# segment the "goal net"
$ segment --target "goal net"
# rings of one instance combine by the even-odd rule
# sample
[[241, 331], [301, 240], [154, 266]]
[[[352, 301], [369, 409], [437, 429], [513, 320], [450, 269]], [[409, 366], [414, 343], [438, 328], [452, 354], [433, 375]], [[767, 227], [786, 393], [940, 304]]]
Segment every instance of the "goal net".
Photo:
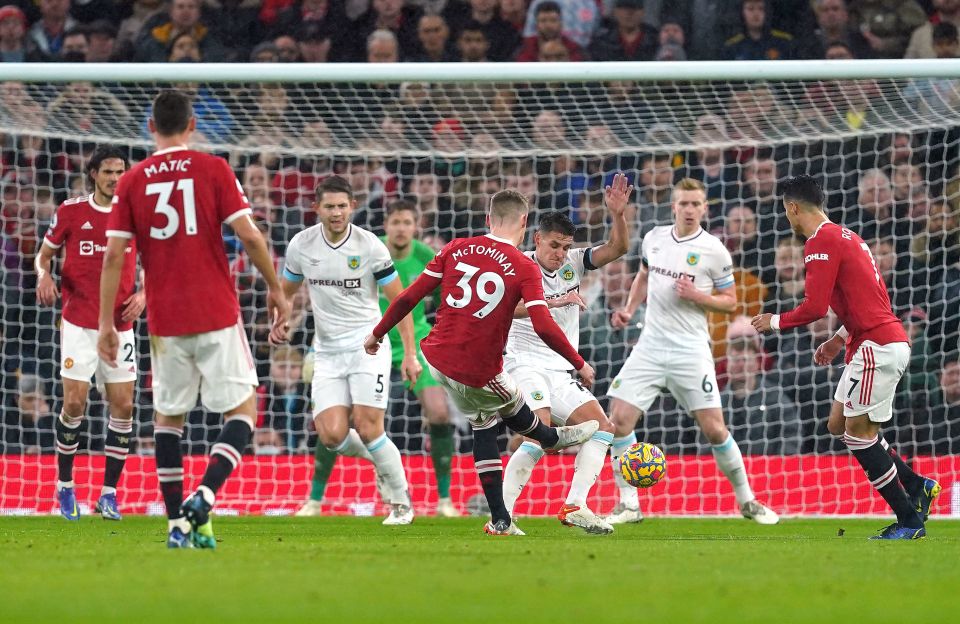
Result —
[[[825, 427], [841, 366], [814, 367], [813, 350], [838, 325], [834, 317], [770, 339], [754, 335], [747, 319], [760, 312], [789, 310], [803, 298], [804, 259], [777, 202], [777, 181], [800, 173], [814, 175], [826, 190], [829, 215], [868, 240], [896, 312], [913, 339], [913, 352], [883, 436], [919, 471], [935, 476], [947, 489], [933, 513], [960, 515], [960, 357], [957, 353], [960, 312], [960, 66], [944, 62], [914, 73], [896, 61], [884, 65], [784, 63], [791, 77], [769, 64], [700, 64], [573, 64], [478, 67], [421, 66], [301, 68], [247, 67], [44, 67], [44, 75], [0, 68], [0, 134], [2, 138], [2, 285], [3, 340], [0, 513], [49, 513], [54, 507], [55, 467], [53, 421], [63, 402], [59, 373], [59, 310], [38, 305], [33, 257], [60, 201], [92, 191], [83, 167], [93, 148], [107, 143], [124, 149], [133, 163], [151, 152], [146, 123], [151, 100], [160, 88], [174, 85], [194, 94], [199, 146], [229, 159], [279, 262], [292, 235], [317, 222], [311, 208], [316, 183], [335, 173], [350, 180], [359, 203], [352, 222], [382, 234], [386, 205], [403, 197], [418, 205], [421, 240], [436, 250], [452, 238], [484, 232], [484, 210], [493, 192], [515, 187], [535, 206], [530, 223], [549, 210], [565, 211], [577, 225], [576, 245], [599, 245], [610, 231], [601, 191], [620, 170], [638, 187], [628, 213], [632, 230], [629, 254], [584, 279], [580, 351], [597, 369], [596, 395], [606, 407], [606, 392], [642, 329], [643, 308], [626, 331], [610, 327], [610, 312], [623, 305], [638, 263], [639, 241], [653, 226], [671, 223], [670, 188], [679, 177], [696, 177], [706, 185], [710, 208], [703, 227], [723, 240], [732, 253], [739, 300], [736, 315], [710, 315], [714, 353], [728, 424], [745, 457], [757, 497], [785, 514], [870, 514], [887, 512], [844, 446]], [[260, 378], [258, 432], [221, 499], [220, 512], [288, 514], [308, 497], [314, 463], [309, 381], [313, 322], [302, 295], [294, 303], [295, 334], [289, 349], [268, 346], [264, 285], [234, 239], [226, 244]], [[691, 417], [664, 393], [637, 427], [637, 438], [660, 445], [669, 457], [667, 481], [641, 494], [642, 509], [650, 514], [736, 514], [734, 496]], [[402, 452], [417, 510], [431, 514], [437, 499], [430, 430], [418, 400], [394, 377], [386, 429]], [[136, 325], [140, 345], [133, 448], [119, 489], [123, 510], [157, 514], [161, 508], [152, 455], [152, 411], [146, 322]], [[325, 489], [325, 512], [367, 514], [380, 512], [370, 465], [340, 457]], [[92, 504], [101, 486], [107, 407], [100, 393], [92, 390], [75, 469], [79, 500]], [[572, 454], [543, 458], [517, 505], [517, 514], [551, 514], [563, 500], [573, 471]], [[451, 496], [461, 511], [480, 510], [481, 493], [472, 468], [470, 431], [452, 411], [454, 430]], [[188, 488], [195, 486], [220, 427], [219, 414], [191, 411], [184, 438]], [[614, 506], [616, 489], [607, 465], [590, 497], [590, 507], [601, 514]], [[503, 434], [505, 456], [518, 444]]]

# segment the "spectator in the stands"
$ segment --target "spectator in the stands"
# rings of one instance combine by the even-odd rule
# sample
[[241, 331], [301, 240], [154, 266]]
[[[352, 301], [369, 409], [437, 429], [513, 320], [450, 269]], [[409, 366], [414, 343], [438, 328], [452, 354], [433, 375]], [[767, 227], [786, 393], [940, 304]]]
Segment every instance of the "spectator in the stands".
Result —
[[397, 38], [392, 31], [384, 29], [373, 31], [367, 39], [366, 46], [366, 61], [369, 63], [396, 63], [400, 61], [400, 50]]
[[40, 378], [32, 374], [21, 374], [17, 381], [15, 398], [2, 406], [3, 418], [0, 424], [0, 451], [12, 454], [35, 454], [52, 451], [54, 442], [53, 431], [53, 417], [50, 400]]
[[64, 34], [60, 53], [56, 59], [63, 62], [86, 62], [89, 49], [89, 40], [86, 30], [82, 27], [78, 27], [70, 30]]
[[764, 307], [766, 312], [778, 312], [790, 310], [801, 302], [804, 296], [805, 280], [804, 251], [802, 242], [793, 237], [788, 237], [780, 240], [776, 245], [774, 261], [775, 275], [775, 281], [768, 285], [768, 298]]
[[40, 0], [40, 7], [41, 18], [30, 28], [28, 36], [36, 50], [47, 60], [52, 60], [60, 54], [66, 32], [78, 26], [78, 21], [69, 15], [70, 0]]
[[203, 59], [209, 62], [216, 62], [224, 59], [225, 51], [221, 43], [216, 39], [209, 26], [202, 22], [200, 0], [172, 0], [167, 13], [159, 19], [147, 23], [136, 44], [135, 60], [142, 62], [161, 62], [167, 60], [169, 47], [178, 34], [189, 33], [197, 41]]
[[459, 52], [461, 62], [486, 62], [492, 59], [490, 55], [491, 45], [485, 30], [478, 22], [471, 21], [463, 24], [457, 38], [457, 48]]
[[939, 376], [939, 400], [930, 414], [923, 410], [928, 427], [923, 428], [930, 432], [929, 438], [933, 443], [933, 451], [940, 455], [951, 455], [960, 453], [960, 357], [954, 352], [949, 355], [944, 364]]
[[844, 44], [851, 54], [851, 58], [869, 58], [873, 57], [873, 51], [861, 32], [851, 23], [846, 0], [813, 0], [811, 4], [816, 17], [817, 28], [813, 31], [813, 37], [803, 37], [799, 43], [803, 48], [803, 57], [810, 59], [830, 58], [826, 55], [831, 45]]
[[114, 56], [117, 37], [117, 30], [116, 26], [106, 19], [99, 19], [85, 26], [84, 28], [88, 36], [88, 50], [86, 58], [87, 62], [108, 62], [116, 60]]
[[0, 59], [4, 62], [21, 62], [42, 60], [42, 56], [33, 49], [31, 41], [26, 35], [27, 18], [21, 9], [13, 5], [0, 6]]
[[743, 0], [741, 5], [742, 31], [724, 42], [721, 58], [732, 60], [788, 60], [796, 57], [794, 37], [789, 33], [770, 27], [767, 20], [766, 0]]
[[280, 61], [279, 51], [273, 42], [268, 41], [259, 44], [252, 49], [250, 56], [250, 62], [255, 63], [275, 63]]
[[[449, 2], [443, 14], [458, 41], [469, 25], [472, 30], [481, 29], [484, 33], [489, 46], [489, 58], [494, 61], [507, 61], [512, 59], [521, 39], [519, 31], [504, 20], [498, 11], [498, 0], [470, 0], [468, 9], [462, 2]], [[520, 12], [521, 30], [524, 17], [522, 4], [524, 0], [514, 0], [521, 5]]]
[[270, 25], [270, 32], [276, 35], [293, 32], [300, 28], [309, 24], [323, 25], [323, 31], [329, 33], [332, 40], [331, 45], [332, 51], [331, 60], [342, 61], [350, 60], [349, 44], [345, 46], [342, 42], [352, 34], [352, 27], [346, 15], [343, 2], [339, 0], [296, 0], [278, 12], [275, 20]]
[[737, 169], [728, 164], [726, 152], [723, 148], [723, 144], [730, 139], [724, 118], [708, 112], [697, 119], [692, 141], [698, 148], [689, 155], [684, 176], [700, 180], [705, 186], [708, 205], [709, 230], [722, 228], [723, 215], [725, 208], [725, 200], [735, 196]]
[[[419, 19], [422, 12], [419, 8], [412, 5], [404, 5], [403, 0], [372, 0], [368, 11], [358, 18], [354, 24], [350, 39], [355, 40], [357, 45], [364, 46], [373, 32], [385, 30], [391, 32], [395, 37], [398, 49], [397, 58], [410, 58], [416, 55], [419, 50], [417, 31]], [[366, 50], [362, 49], [355, 51], [355, 58], [362, 59], [367, 56]]]
[[444, 18], [440, 15], [434, 15], [426, 14], [419, 19], [417, 33], [420, 50], [411, 60], [418, 62], [454, 62], [458, 60], [450, 41], [450, 30]]
[[916, 28], [911, 35], [909, 43], [905, 53], [905, 58], [934, 58], [938, 56], [934, 48], [933, 33], [935, 25], [942, 23], [950, 23], [960, 29], [960, 0], [932, 0], [933, 7], [936, 9], [929, 21]]
[[658, 35], [658, 46], [653, 60], [660, 61], [678, 61], [687, 60], [686, 43], [686, 36], [682, 26], [678, 21], [671, 19], [667, 19], [662, 25]]
[[644, 21], [644, 0], [616, 0], [611, 18], [606, 19], [594, 35], [589, 48], [591, 59], [598, 61], [648, 61], [653, 59], [659, 44], [657, 31]]
[[147, 23], [153, 23], [161, 19], [166, 9], [165, 0], [134, 0], [131, 8], [132, 14], [121, 22], [117, 34], [117, 45], [125, 56], [132, 56], [134, 51], [134, 45], [139, 37], [142, 30]]
[[895, 240], [888, 238], [881, 238], [868, 241], [870, 251], [873, 256], [876, 268], [886, 286], [894, 313], [899, 316], [909, 310], [913, 304], [913, 298], [916, 293], [910, 279], [910, 273], [899, 259]]
[[537, 62], [567, 62], [571, 60], [569, 49], [559, 40], [546, 40], [538, 42], [538, 47]]
[[204, 60], [198, 43], [192, 34], [188, 32], [184, 32], [173, 36], [169, 44], [167, 61], [171, 63], [189, 62], [198, 63]]
[[583, 53], [581, 47], [573, 40], [564, 35], [562, 29], [563, 25], [561, 5], [552, 0], [546, 0], [536, 4], [535, 18], [535, 33], [524, 38], [520, 48], [517, 53], [516, 60], [520, 62], [532, 62], [538, 60], [541, 45], [548, 41], [559, 41], [568, 51], [570, 61], [583, 61]]
[[780, 205], [776, 194], [776, 190], [779, 177], [777, 163], [769, 152], [757, 152], [742, 168], [742, 180], [741, 199], [754, 209], [757, 219], [757, 225], [761, 239], [761, 247], [772, 248], [776, 240], [791, 233], [791, 228]]
[[870, 46], [875, 56], [883, 58], [903, 58], [912, 32], [928, 20], [926, 13], [915, 0], [851, 0], [848, 7], [851, 21], [860, 31]]
[[[911, 102], [924, 113], [945, 116], [951, 116], [960, 102], [960, 81], [955, 77], [943, 77], [925, 78], [911, 80], [910, 85], [904, 92], [904, 97]], [[934, 27], [932, 37], [935, 56], [942, 59], [954, 59], [960, 55], [960, 37], [957, 26], [950, 22], [941, 22]]]
[[105, 136], [124, 135], [136, 131], [128, 109], [117, 97], [102, 89], [96, 88], [91, 82], [73, 82], [66, 85], [61, 94], [47, 105], [48, 122], [67, 134], [80, 132]]
[[258, 18], [261, 0], [204, 0], [204, 20], [209, 26], [211, 36], [225, 45], [224, 60], [230, 62], [246, 61], [253, 47], [265, 37], [266, 30], [263, 24]]
[[562, 20], [557, 26], [564, 36], [578, 46], [584, 48], [589, 45], [593, 34], [599, 24], [600, 17], [600, 10], [595, 0], [533, 0], [528, 7], [524, 30], [524, 37], [528, 38], [539, 35], [541, 28], [541, 17], [540, 6], [544, 4], [556, 5], [558, 9], [556, 16]]
[[849, 60], [857, 58], [850, 46], [843, 42], [834, 42], [827, 45], [823, 58], [826, 60]]
[[654, 227], [668, 224], [673, 222], [671, 195], [675, 174], [673, 167], [673, 155], [664, 151], [652, 154], [645, 154], [641, 159], [639, 176], [638, 211], [637, 231], [643, 236]]
[[324, 63], [330, 60], [334, 36], [323, 22], [307, 21], [297, 30], [297, 40], [300, 60], [309, 63]]
[[785, 392], [782, 386], [762, 374], [760, 348], [755, 340], [746, 337], [733, 340], [727, 347], [727, 364], [728, 386], [720, 393], [730, 431], [745, 454], [766, 454], [781, 455], [796, 454], [800, 452], [801, 430], [800, 410]]
[[[860, 236], [866, 240], [879, 237], [886, 238], [894, 234], [909, 236], [909, 220], [897, 218], [893, 187], [889, 177], [879, 169], [869, 169], [862, 174], [857, 187], [857, 207], [848, 212], [849, 219], [847, 223], [858, 225]], [[907, 244], [908, 238], [904, 238], [902, 243]]]
[[299, 45], [295, 37], [289, 34], [281, 34], [275, 38], [273, 42], [278, 54], [280, 62], [288, 63], [301, 61]]

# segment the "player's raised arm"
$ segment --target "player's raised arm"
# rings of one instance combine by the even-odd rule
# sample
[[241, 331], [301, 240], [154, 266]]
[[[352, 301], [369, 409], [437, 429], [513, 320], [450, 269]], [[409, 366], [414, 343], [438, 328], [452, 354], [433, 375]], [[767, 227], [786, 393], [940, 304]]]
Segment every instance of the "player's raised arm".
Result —
[[590, 262], [593, 268], [599, 268], [622, 257], [628, 251], [630, 230], [625, 214], [626, 207], [630, 201], [634, 191], [634, 186], [628, 184], [626, 175], [618, 172], [614, 177], [612, 184], [606, 187], [604, 195], [604, 202], [612, 221], [612, 225], [609, 239], [603, 244], [592, 249], [590, 255]]
[[631, 285], [626, 305], [622, 308], [613, 312], [611, 318], [611, 324], [614, 328], [619, 329], [626, 327], [632, 318], [640, 304], [644, 302], [647, 298], [648, 282], [649, 274], [647, 266], [643, 262]]

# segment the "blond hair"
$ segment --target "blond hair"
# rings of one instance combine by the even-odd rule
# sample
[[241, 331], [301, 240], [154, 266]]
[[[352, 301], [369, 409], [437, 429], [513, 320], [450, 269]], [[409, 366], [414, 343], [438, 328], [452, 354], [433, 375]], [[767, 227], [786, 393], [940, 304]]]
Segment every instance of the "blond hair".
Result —
[[521, 217], [529, 212], [529, 206], [527, 200], [522, 194], [515, 190], [509, 189], [502, 190], [493, 195], [490, 206], [490, 215], [491, 221], [495, 220], [511, 222], [517, 221]]
[[671, 194], [671, 203], [675, 198], [675, 194], [679, 191], [699, 191], [703, 193], [706, 198], [706, 189], [704, 185], [701, 181], [687, 177], [681, 179], [674, 184]]

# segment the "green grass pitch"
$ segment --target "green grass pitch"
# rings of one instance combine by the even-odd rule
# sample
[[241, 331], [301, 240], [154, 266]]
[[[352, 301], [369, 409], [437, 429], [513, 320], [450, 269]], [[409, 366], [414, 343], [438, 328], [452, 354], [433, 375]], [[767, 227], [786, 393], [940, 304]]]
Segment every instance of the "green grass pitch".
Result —
[[621, 527], [611, 536], [589, 536], [549, 519], [525, 519], [519, 522], [528, 536], [492, 538], [481, 533], [482, 520], [418, 518], [411, 527], [382, 527], [378, 518], [216, 518], [215, 527], [219, 543], [215, 551], [169, 551], [164, 548], [165, 519], [129, 516], [117, 524], [86, 516], [76, 525], [55, 517], [0, 518], [0, 622], [285, 622], [536, 622], [633, 623], [708, 622], [923, 623], [960, 621], [960, 521], [930, 521], [926, 541], [879, 543], [865, 539], [884, 524], [879, 520], [786, 520], [776, 527], [762, 527], [741, 519], [648, 519], [640, 525]]

